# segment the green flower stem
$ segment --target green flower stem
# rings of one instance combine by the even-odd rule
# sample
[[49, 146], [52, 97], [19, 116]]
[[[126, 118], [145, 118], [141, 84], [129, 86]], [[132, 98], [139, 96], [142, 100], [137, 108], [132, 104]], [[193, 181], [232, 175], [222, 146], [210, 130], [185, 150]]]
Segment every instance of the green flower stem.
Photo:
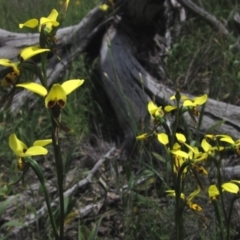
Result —
[[221, 212], [217, 200], [214, 200], [213, 203], [215, 212], [218, 222], [220, 226], [219, 225], [220, 231], [220, 239], [223, 240], [224, 240], [224, 235], [225, 237], [224, 230], [224, 226]]
[[214, 162], [217, 169], [217, 187], [218, 187], [221, 200], [222, 209], [224, 216], [225, 222], [227, 222], [227, 215], [225, 206], [223, 197], [222, 186], [222, 182], [221, 169], [220, 171], [221, 167], [221, 160], [219, 160], [215, 158]]
[[59, 240], [63, 240], [64, 238], [64, 196], [63, 187], [64, 175], [63, 162], [61, 153], [60, 146], [58, 139], [58, 131], [59, 129], [55, 120], [53, 116], [51, 116], [52, 124], [52, 140], [54, 151], [55, 161], [57, 174], [58, 188], [59, 197], [60, 205], [60, 221], [59, 226], [60, 224], [59, 231], [59, 236], [60, 234]]
[[175, 120], [172, 133], [171, 140], [172, 145], [175, 141], [174, 137], [175, 139], [175, 137], [179, 122], [180, 114], [179, 116], [180, 111], [179, 109], [180, 105], [179, 107], [179, 102], [177, 102], [177, 108], [175, 116]]
[[40, 182], [44, 195], [48, 211], [49, 216], [53, 231], [55, 239], [55, 240], [59, 240], [59, 237], [57, 229], [56, 224], [51, 207], [50, 201], [47, 189], [46, 190], [45, 179], [42, 170], [39, 165], [36, 161], [29, 157], [30, 158], [26, 158], [26, 160], [37, 176]]
[[[220, 157], [215, 155], [213, 159], [215, 165], [217, 170], [217, 186], [219, 191], [221, 202], [221, 207], [222, 211], [220, 211], [219, 206], [219, 205], [216, 201], [214, 206], [215, 208], [215, 210], [219, 224], [220, 224], [221, 238], [222, 240], [225, 232], [225, 227], [227, 223], [227, 215], [224, 202], [222, 188], [222, 184], [221, 167], [221, 160], [217, 159]], [[223, 222], [225, 219], [225, 225]], [[222, 215], [223, 213], [223, 217]], [[223, 218], [224, 216], [224, 220]], [[217, 145], [218, 147], [218, 144]]]
[[183, 186], [182, 174], [184, 170], [189, 164], [190, 163], [187, 162], [183, 163], [179, 170], [178, 175], [177, 175], [175, 184], [176, 188], [175, 192], [176, 194], [176, 204], [175, 213], [176, 223], [175, 221], [176, 227], [176, 238], [177, 240], [181, 240], [184, 239], [183, 232], [183, 217], [182, 217], [184, 206], [181, 205], [182, 200], [181, 197], [181, 192], [183, 192]]
[[47, 53], [45, 52], [44, 51], [41, 55], [41, 61], [43, 76], [43, 78], [41, 82], [44, 87], [47, 88], [47, 78], [46, 71], [47, 73], [46, 69], [47, 57]]
[[230, 238], [230, 230], [231, 218], [234, 204], [235, 200], [239, 199], [239, 198], [238, 196], [234, 196], [231, 201], [229, 210], [228, 215], [227, 222], [226, 220], [227, 235], [226, 240], [229, 240]]

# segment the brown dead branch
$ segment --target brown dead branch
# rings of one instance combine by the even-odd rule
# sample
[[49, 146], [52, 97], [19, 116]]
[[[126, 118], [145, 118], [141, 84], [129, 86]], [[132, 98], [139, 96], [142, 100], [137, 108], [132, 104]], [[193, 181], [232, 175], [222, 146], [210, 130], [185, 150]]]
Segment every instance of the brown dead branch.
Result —
[[216, 29], [221, 33], [225, 35], [228, 35], [229, 33], [228, 29], [213, 15], [209, 13], [205, 10], [204, 9], [199, 7], [194, 3], [190, 0], [176, 0], [180, 3], [186, 8], [193, 12], [195, 14], [199, 16], [209, 24], [215, 29]]

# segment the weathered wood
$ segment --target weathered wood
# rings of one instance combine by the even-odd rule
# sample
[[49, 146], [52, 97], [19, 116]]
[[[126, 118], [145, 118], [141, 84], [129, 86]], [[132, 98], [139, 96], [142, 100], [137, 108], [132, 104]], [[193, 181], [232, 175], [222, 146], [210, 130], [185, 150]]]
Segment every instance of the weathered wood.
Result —
[[[156, 102], [160, 104], [174, 104], [168, 99], [175, 94], [175, 91], [162, 84], [147, 72], [132, 53], [133, 49], [132, 48], [131, 41], [127, 36], [123, 29], [117, 29], [111, 28], [105, 36], [106, 40], [103, 44], [101, 52], [101, 75], [108, 95], [111, 100], [113, 107], [117, 112], [120, 124], [126, 132], [126, 134], [130, 132], [130, 129], [133, 129], [134, 119], [143, 120], [148, 115], [146, 107], [146, 103], [149, 99], [147, 96], [156, 98]], [[211, 99], [208, 99], [204, 112], [203, 123], [202, 121], [201, 131], [204, 132], [219, 121], [224, 120], [223, 124], [218, 127], [214, 132], [229, 134], [236, 138], [240, 138], [240, 132], [239, 119], [240, 107]], [[191, 127], [194, 128], [194, 124], [190, 117], [188, 114], [184, 114]], [[189, 94], [181, 93], [192, 98], [195, 96], [190, 96]], [[123, 108], [124, 104], [127, 106]]]
[[132, 61], [136, 61], [136, 59], [132, 57], [132, 48], [131, 46], [132, 42], [122, 30], [117, 30], [113, 27], [108, 30], [103, 39], [100, 55], [100, 72], [102, 81], [107, 94], [115, 111], [121, 127], [124, 131], [125, 137], [136, 136], [138, 126], [135, 125], [140, 121], [138, 120], [143, 120], [147, 118], [146, 104], [149, 99], [144, 92], [144, 88], [138, 82], [137, 78], [139, 79], [141, 75], [136, 75], [132, 72], [134, 64]]
[[[58, 30], [57, 34], [59, 50], [60, 61], [55, 57], [51, 58], [47, 69], [48, 83], [51, 84], [58, 79], [66, 70], [69, 64], [83, 52], [96, 47], [92, 40], [95, 39], [102, 42], [100, 53], [100, 76], [107, 94], [110, 99], [121, 128], [122, 128], [126, 137], [137, 135], [137, 130], [140, 124], [145, 121], [148, 116], [146, 108], [147, 101], [151, 98], [155, 97], [158, 104], [169, 103], [169, 97], [176, 92], [161, 83], [165, 78], [165, 74], [161, 62], [161, 56], [165, 54], [163, 49], [171, 47], [171, 40], [169, 45], [169, 28], [177, 23], [172, 15], [176, 16], [176, 6], [170, 6], [168, 1], [162, 1], [157, 8], [154, 8], [156, 5], [155, 1], [151, 1], [152, 5], [147, 5], [147, 9], [143, 8], [149, 1], [142, 1], [137, 8], [142, 10], [146, 15], [147, 23], [136, 30], [133, 26], [140, 21], [139, 13], [128, 7], [136, 2], [133, 0], [127, 2], [123, 0], [122, 8], [121, 17], [115, 16], [113, 24], [108, 24], [113, 21], [113, 17], [106, 18], [105, 14], [97, 7], [91, 11], [78, 25]], [[239, 107], [209, 99], [205, 109], [205, 113], [201, 130], [204, 132], [210, 127], [218, 121], [224, 119], [225, 121], [216, 131], [230, 134], [237, 139], [240, 135], [240, 128], [238, 122]], [[5, 58], [16, 59], [19, 49], [26, 46], [38, 43], [38, 34], [28, 34], [12, 33], [4, 30], [0, 30], [0, 57]], [[26, 98], [31, 97], [31, 92], [23, 91], [15, 95], [11, 110], [18, 113], [18, 109], [24, 104]], [[148, 26], [152, 20], [149, 13], [152, 11], [154, 17], [157, 17], [156, 9], [158, 10], [159, 18], [154, 22], [155, 29]], [[165, 15], [165, 27], [161, 26], [155, 26]], [[132, 20], [131, 26], [127, 27], [128, 19]], [[190, 125], [194, 127], [190, 118], [186, 115]], [[146, 32], [146, 24], [151, 31]], [[156, 35], [161, 42], [156, 43]], [[105, 31], [104, 38], [100, 38]], [[226, 33], [222, 26], [219, 27]], [[159, 28], [159, 33], [155, 28]]]
[[221, 169], [221, 172], [224, 177], [227, 180], [225, 181], [229, 180], [233, 180], [231, 179], [238, 180], [240, 179], [240, 166], [234, 166], [232, 167], [226, 167]]

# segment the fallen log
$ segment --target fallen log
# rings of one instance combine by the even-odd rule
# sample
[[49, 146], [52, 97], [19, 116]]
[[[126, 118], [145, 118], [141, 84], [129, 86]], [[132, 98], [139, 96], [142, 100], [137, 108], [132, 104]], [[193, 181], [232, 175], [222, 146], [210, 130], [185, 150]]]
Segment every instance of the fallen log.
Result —
[[[177, 25], [179, 31], [180, 15], [182, 16], [182, 8], [177, 8], [166, 0], [158, 4], [154, 1], [150, 3], [145, 0], [143, 4], [138, 5], [135, 15], [133, 9], [135, 1], [133, 0], [126, 3], [124, 0], [118, 9], [118, 15], [108, 17], [97, 7], [91, 11], [78, 25], [61, 29], [57, 32], [58, 46], [58, 51], [61, 61], [55, 56], [50, 59], [47, 71], [48, 81], [49, 85], [58, 80], [63, 74], [71, 62], [84, 52], [90, 53], [94, 49], [94, 53], [99, 53], [100, 61], [100, 76], [105, 92], [110, 100], [121, 129], [124, 133], [125, 137], [133, 139], [139, 132], [139, 128], [148, 118], [148, 113], [146, 107], [148, 101], [154, 98], [157, 104], [163, 105], [169, 103], [169, 97], [174, 94], [176, 89], [171, 89], [163, 83], [165, 79], [165, 72], [162, 63], [163, 58], [166, 53], [164, 49], [171, 47], [171, 42], [174, 34], [169, 29]], [[224, 121], [214, 132], [231, 134], [234, 138], [239, 138], [240, 128], [238, 125], [238, 112], [240, 112], [240, 108], [233, 105], [211, 99], [209, 99], [204, 110], [204, 118], [200, 129], [203, 133], [218, 121]], [[4, 30], [0, 30], [0, 57], [5, 58], [16, 59], [20, 48], [30, 45], [36, 44], [38, 40], [38, 34], [28, 34], [12, 33]], [[27, 98], [31, 98], [32, 94], [26, 91], [21, 91], [15, 95], [11, 107], [11, 111], [17, 113]], [[164, 15], [166, 19], [163, 21], [162, 26], [153, 27], [152, 22], [154, 18], [155, 24], [159, 24]], [[194, 124], [186, 114], [186, 118], [190, 126], [194, 129]], [[143, 19], [138, 15], [141, 12], [146, 15]], [[0, 77], [3, 77], [4, 72], [1, 67]], [[144, 26], [138, 27], [144, 22]]]

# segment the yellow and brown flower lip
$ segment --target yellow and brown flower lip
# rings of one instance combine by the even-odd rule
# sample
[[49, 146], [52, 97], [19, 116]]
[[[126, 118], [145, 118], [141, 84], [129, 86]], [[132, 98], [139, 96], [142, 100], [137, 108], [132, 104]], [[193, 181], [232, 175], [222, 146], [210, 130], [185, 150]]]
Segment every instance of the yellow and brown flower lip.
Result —
[[53, 84], [53, 85], [49, 91], [44, 87], [41, 85], [37, 83], [32, 82], [19, 84], [15, 85], [18, 87], [22, 87], [28, 90], [38, 94], [43, 97], [45, 98], [45, 107], [50, 109], [54, 107], [54, 106], [58, 106], [60, 108], [64, 108], [67, 102], [67, 95], [68, 95], [83, 84], [85, 80], [77, 79], [73, 79], [71, 80], [65, 81], [65, 82], [60, 85], [61, 84]]

